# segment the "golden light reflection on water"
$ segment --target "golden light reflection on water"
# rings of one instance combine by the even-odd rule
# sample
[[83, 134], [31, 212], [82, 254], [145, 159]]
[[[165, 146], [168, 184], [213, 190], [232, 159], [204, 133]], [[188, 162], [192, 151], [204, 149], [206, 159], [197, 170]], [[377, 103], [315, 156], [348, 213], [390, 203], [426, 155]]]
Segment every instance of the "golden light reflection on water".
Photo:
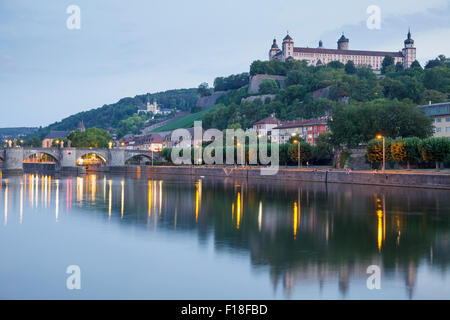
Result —
[[95, 203], [96, 195], [97, 177], [96, 175], [92, 175], [91, 174], [90, 179], [91, 185], [90, 183], [91, 199], [92, 203], [96, 204]]
[[161, 179], [159, 182], [159, 214], [161, 217], [162, 209], [162, 186], [163, 182]]
[[237, 197], [237, 229], [241, 228], [240, 227], [241, 211], [241, 194], [242, 193], [238, 192]]
[[109, 220], [111, 218], [112, 206], [112, 180], [110, 180], [108, 181], [109, 187], [108, 204], [108, 216]]
[[[150, 179], [148, 182], [148, 215], [149, 219], [151, 217], [152, 209], [152, 182]], [[149, 220], [148, 221], [149, 223]]]
[[294, 202], [293, 219], [293, 230], [294, 238], [295, 240], [297, 235], [298, 219], [298, 211], [297, 202]]
[[59, 183], [60, 183], [59, 179], [56, 179], [55, 184], [56, 182], [56, 188], [55, 186], [56, 191], [55, 198], [55, 214], [56, 222], [58, 222], [59, 216]]
[[77, 185], [77, 202], [80, 202], [80, 204], [83, 200], [84, 181], [84, 178], [80, 177], [77, 177], [76, 179]]
[[261, 232], [262, 224], [262, 201], [259, 202], [258, 217], [258, 231]]
[[200, 178], [197, 183], [195, 185], [196, 190], [195, 201], [195, 216], [196, 224], [198, 221], [198, 217], [201, 204], [202, 185], [202, 181]]
[[[29, 201], [32, 208], [38, 208], [40, 198], [42, 208], [50, 207], [55, 204], [54, 211], [56, 221], [60, 221], [60, 180], [46, 175], [24, 175], [23, 179], [19, 180], [18, 193], [19, 197], [18, 211], [20, 224], [24, 219], [24, 200]], [[112, 179], [107, 180], [105, 176], [99, 181], [97, 175], [88, 175], [85, 180], [83, 177], [67, 178], [62, 190], [65, 186], [67, 210], [71, 209], [72, 201], [72, 182], [76, 179], [76, 201], [82, 203], [84, 198], [91, 204], [95, 204], [97, 199], [97, 192], [103, 192], [103, 197], [108, 203], [108, 219], [111, 219], [113, 211], [113, 199], [114, 195]], [[153, 210], [158, 210], [160, 216], [170, 201], [163, 192], [164, 180], [147, 180], [147, 215], [150, 219]], [[386, 240], [386, 203], [384, 194], [376, 197], [377, 232], [376, 237], [377, 248], [380, 253]], [[243, 221], [243, 191], [241, 185], [234, 185], [236, 198], [231, 204], [232, 222], [236, 213], [236, 229], [241, 229]], [[301, 221], [300, 192], [293, 204], [292, 222], [293, 238], [297, 239]], [[203, 179], [195, 181], [195, 223], [199, 223], [202, 205]], [[11, 192], [11, 187], [6, 179], [2, 179], [2, 190], [4, 202], [4, 225], [8, 223], [8, 196]], [[391, 218], [395, 234], [395, 244], [399, 245], [401, 233], [401, 216], [393, 214]], [[120, 182], [120, 216], [123, 220], [125, 213], [125, 181], [123, 178]], [[263, 206], [263, 201], [258, 199], [255, 204], [257, 209], [257, 231], [262, 232]], [[324, 235], [328, 243], [330, 225], [327, 212], [324, 224]], [[172, 210], [174, 228], [176, 228], [179, 217], [178, 209], [176, 205]], [[315, 221], [313, 216], [311, 221], [308, 217], [305, 226], [309, 228], [314, 228]], [[103, 190], [96, 185], [103, 180]], [[248, 200], [254, 203], [256, 199]], [[155, 216], [155, 225], [157, 222], [157, 216]], [[163, 204], [164, 198], [166, 202]]]
[[125, 199], [124, 190], [125, 181], [123, 179], [121, 182], [121, 217], [123, 220], [124, 214], [124, 203]]
[[377, 225], [377, 243], [378, 251], [381, 252], [383, 244], [385, 240], [386, 236], [386, 218], [385, 199], [383, 195], [383, 199], [378, 198], [376, 199], [377, 205], [377, 216], [378, 220]]
[[106, 181], [107, 183], [106, 179], [106, 175], [103, 180], [103, 198], [105, 204], [106, 202]]
[[44, 178], [43, 176], [44, 182], [43, 184], [42, 182], [42, 185], [44, 189], [44, 201], [43, 205], [46, 209], [47, 205], [48, 195], [48, 183], [47, 176], [45, 176]]

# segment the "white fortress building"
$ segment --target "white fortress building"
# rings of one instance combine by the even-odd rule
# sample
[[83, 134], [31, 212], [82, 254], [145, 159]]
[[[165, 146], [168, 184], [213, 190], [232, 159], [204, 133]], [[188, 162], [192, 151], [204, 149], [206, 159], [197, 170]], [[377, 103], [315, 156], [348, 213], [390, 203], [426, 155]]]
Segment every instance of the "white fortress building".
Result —
[[279, 48], [275, 38], [269, 53], [269, 60], [277, 59], [284, 61], [289, 59], [304, 60], [310, 65], [324, 65], [335, 60], [345, 64], [350, 60], [354, 62], [355, 66], [359, 66], [364, 65], [369, 66], [375, 71], [380, 71], [384, 57], [387, 55], [394, 57], [394, 64], [401, 62], [405, 69], [410, 67], [412, 63], [416, 60], [416, 49], [414, 46], [414, 41], [411, 37], [410, 31], [408, 31], [407, 38], [404, 42], [404, 47], [401, 51], [395, 52], [356, 50], [349, 50], [349, 39], [342, 35], [337, 42], [337, 49], [329, 49], [323, 47], [323, 42], [319, 40], [319, 45], [317, 48], [299, 47], [294, 47], [294, 40], [287, 34], [282, 43], [282, 49]]

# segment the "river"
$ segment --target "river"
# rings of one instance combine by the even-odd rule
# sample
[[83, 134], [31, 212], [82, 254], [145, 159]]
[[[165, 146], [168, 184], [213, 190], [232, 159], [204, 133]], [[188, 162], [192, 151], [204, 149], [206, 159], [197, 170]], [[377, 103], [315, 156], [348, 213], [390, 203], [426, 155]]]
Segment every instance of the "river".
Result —
[[[130, 176], [88, 175], [81, 177], [66, 177], [50, 175], [28, 175], [0, 178], [0, 299], [348, 299], [449, 299], [450, 293], [450, 191], [442, 190], [317, 183], [298, 183], [267, 180], [245, 181], [196, 177], [164, 176], [147, 177], [138, 173]], [[71, 290], [67, 284], [69, 266], [76, 266], [80, 289]], [[367, 287], [370, 266], [380, 271], [380, 289]]]

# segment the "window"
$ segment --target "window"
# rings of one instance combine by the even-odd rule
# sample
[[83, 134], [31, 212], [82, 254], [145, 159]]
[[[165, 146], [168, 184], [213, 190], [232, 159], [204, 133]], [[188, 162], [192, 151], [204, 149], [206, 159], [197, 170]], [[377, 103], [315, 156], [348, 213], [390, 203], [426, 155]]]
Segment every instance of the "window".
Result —
[[440, 133], [442, 128], [438, 127], [437, 129], [436, 127], [436, 133]]
[[450, 132], [450, 127], [446, 127], [445, 130], [446, 133]]
[[445, 121], [448, 122], [450, 122], [450, 117], [446, 117]]
[[440, 118], [436, 118], [436, 123], [440, 123], [442, 119]]

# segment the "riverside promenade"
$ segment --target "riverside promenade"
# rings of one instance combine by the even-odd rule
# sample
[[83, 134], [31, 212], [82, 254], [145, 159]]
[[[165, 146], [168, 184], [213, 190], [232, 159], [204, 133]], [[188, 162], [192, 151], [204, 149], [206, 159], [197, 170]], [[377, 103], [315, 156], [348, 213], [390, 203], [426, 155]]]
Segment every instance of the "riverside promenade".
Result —
[[227, 167], [193, 166], [128, 166], [122, 168], [119, 172], [134, 173], [138, 172], [148, 176], [171, 175], [183, 176], [228, 178], [251, 179], [261, 179], [269, 181], [273, 180], [296, 181], [331, 183], [337, 183], [386, 186], [411, 187], [443, 189], [450, 189], [450, 171], [437, 172], [429, 171], [412, 171], [388, 170], [384, 173], [373, 171], [352, 171], [328, 169], [313, 169], [279, 168], [277, 175], [261, 175], [261, 170], [257, 167]]

